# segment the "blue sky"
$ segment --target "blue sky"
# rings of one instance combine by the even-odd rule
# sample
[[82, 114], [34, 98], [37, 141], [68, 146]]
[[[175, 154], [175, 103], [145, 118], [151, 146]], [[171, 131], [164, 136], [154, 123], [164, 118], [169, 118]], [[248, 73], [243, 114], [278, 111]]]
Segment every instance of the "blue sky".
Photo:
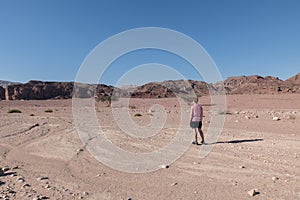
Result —
[[[81, 64], [89, 53], [101, 42], [111, 36], [126, 30], [141, 27], [160, 27], [172, 29], [183, 33], [194, 39], [204, 47], [216, 64], [223, 78], [231, 76], [259, 74], [263, 76], [270, 75], [285, 79], [300, 72], [300, 0], [224, 0], [191, 1], [127, 0], [87, 1], [55, 0], [31, 1], [0, 0], [0, 80], [7, 80], [23, 82], [33, 79], [38, 80], [73, 81]], [[106, 72], [100, 80], [106, 84], [114, 84], [125, 74], [136, 66], [148, 63], [160, 63], [172, 67], [188, 79], [202, 79], [190, 65], [183, 60], [165, 52], [147, 50], [126, 55], [115, 62]], [[149, 70], [144, 82], [176, 78], [170, 73], [161, 73], [154, 69], [152, 75]], [[133, 76], [127, 80], [126, 84], [143, 84], [141, 78], [135, 80]]]

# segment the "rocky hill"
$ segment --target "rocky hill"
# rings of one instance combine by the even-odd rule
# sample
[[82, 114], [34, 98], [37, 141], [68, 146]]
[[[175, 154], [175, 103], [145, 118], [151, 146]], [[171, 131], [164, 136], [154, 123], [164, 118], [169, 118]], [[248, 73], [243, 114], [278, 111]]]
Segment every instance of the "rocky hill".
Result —
[[296, 74], [295, 76], [291, 77], [284, 82], [295, 84], [300, 84], [300, 73]]
[[[253, 76], [246, 76], [230, 77], [225, 80], [222, 84], [223, 84], [228, 95], [229, 94], [259, 94], [282, 93], [300, 93], [300, 83], [297, 82], [292, 79], [293, 80], [285, 81], [278, 79], [280, 78], [269, 76], [264, 77], [256, 75], [255, 75]], [[213, 85], [217, 88], [219, 86], [217, 85]]]
[[6, 88], [8, 85], [19, 84], [21, 83], [8, 81], [0, 80], [0, 87]]
[[300, 93], [300, 73], [284, 81], [278, 78], [269, 76], [264, 77], [256, 75], [252, 76], [246, 76], [228, 77], [225, 81], [211, 84], [201, 81], [190, 80], [186, 81], [182, 80], [172, 80], [161, 82], [153, 82], [142, 85], [143, 86], [118, 88], [101, 84], [82, 84], [76, 83], [75, 88], [73, 82], [51, 82], [33, 81], [23, 84], [17, 84], [9, 85], [5, 88], [0, 86], [0, 99], [15, 100], [34, 100], [72, 98], [73, 94], [73, 90], [76, 90], [76, 97], [86, 98], [91, 97], [102, 100], [111, 98], [112, 94], [117, 97], [152, 98], [162, 98], [175, 97], [175, 94], [185, 95], [189, 94], [193, 89], [196, 95], [207, 95], [221, 90], [228, 94], [261, 94], [284, 93]]

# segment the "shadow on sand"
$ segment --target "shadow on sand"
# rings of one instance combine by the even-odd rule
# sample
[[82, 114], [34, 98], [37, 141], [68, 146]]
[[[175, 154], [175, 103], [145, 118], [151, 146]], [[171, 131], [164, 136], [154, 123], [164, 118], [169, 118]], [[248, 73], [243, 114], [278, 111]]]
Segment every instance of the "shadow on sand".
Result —
[[220, 141], [212, 143], [206, 143], [207, 145], [218, 144], [229, 144], [242, 143], [253, 142], [262, 141], [264, 140], [260, 138], [258, 139], [250, 139], [238, 140], [224, 141]]

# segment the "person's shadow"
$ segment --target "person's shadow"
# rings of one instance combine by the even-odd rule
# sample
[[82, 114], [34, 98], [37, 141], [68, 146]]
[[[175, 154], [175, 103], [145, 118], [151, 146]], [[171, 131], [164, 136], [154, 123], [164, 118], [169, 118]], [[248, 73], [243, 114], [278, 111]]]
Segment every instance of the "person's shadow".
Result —
[[261, 138], [257, 138], [259, 139], [250, 139], [238, 140], [222, 141], [215, 142], [211, 143], [206, 143], [207, 145], [216, 144], [230, 144], [241, 143], [254, 142], [263, 141], [263, 139]]

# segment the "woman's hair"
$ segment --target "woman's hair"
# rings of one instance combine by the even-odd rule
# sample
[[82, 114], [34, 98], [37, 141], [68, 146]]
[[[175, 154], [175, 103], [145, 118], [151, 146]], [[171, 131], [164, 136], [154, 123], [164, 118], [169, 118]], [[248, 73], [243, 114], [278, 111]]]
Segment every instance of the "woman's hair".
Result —
[[198, 103], [198, 98], [194, 98], [193, 101], [193, 102]]

